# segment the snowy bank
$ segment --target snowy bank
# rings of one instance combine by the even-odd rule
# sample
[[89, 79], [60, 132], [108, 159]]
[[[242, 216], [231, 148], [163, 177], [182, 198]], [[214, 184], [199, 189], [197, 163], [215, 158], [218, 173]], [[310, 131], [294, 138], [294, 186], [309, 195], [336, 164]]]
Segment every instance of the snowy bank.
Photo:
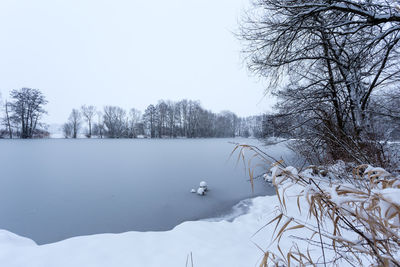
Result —
[[170, 231], [162, 232], [130, 232], [119, 234], [103, 234], [77, 237], [50, 244], [38, 246], [32, 240], [21, 237], [4, 230], [0, 231], [0, 266], [16, 267], [35, 266], [39, 267], [68, 266], [94, 266], [98, 267], [105, 266], [185, 266], [187, 255], [192, 252], [195, 267], [226, 266], [252, 266], [262, 260], [263, 254], [255, 245], [253, 241], [261, 246], [269, 244], [269, 238], [261, 235], [251, 236], [265, 224], [278, 203], [273, 195], [251, 199], [252, 204], [248, 213], [237, 218], [233, 222], [223, 221], [216, 222], [204, 221], [195, 221], [182, 223]]

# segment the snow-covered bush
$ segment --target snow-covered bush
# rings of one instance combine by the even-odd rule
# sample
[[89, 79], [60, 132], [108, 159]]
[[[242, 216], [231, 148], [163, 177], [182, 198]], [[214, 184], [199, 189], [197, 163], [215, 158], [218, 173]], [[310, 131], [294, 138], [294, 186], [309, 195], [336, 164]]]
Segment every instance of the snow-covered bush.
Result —
[[[338, 264], [343, 261], [353, 264], [380, 266], [400, 266], [399, 252], [400, 244], [400, 178], [393, 176], [382, 168], [377, 168], [367, 165], [358, 166], [353, 172], [344, 177], [338, 177], [331, 171], [326, 172], [325, 177], [319, 173], [315, 174], [315, 168], [309, 168], [299, 173], [292, 167], [283, 168], [278, 165], [272, 167], [272, 174], [266, 178], [271, 181], [276, 188], [281, 205], [280, 214], [269, 223], [276, 223], [276, 233], [274, 242], [279, 248], [279, 242], [286, 232], [296, 229], [304, 228], [307, 236], [296, 236], [300, 240], [306, 240], [311, 246], [306, 248], [301, 248], [295, 244], [290, 250], [285, 252], [278, 249], [281, 253], [275, 254], [266, 252], [264, 266], [271, 260], [276, 264], [283, 263], [288, 265], [293, 261], [297, 264]], [[297, 200], [299, 212], [307, 212], [307, 219], [293, 217], [286, 213], [287, 202], [285, 192], [289, 188], [295, 185], [300, 186], [301, 191], [297, 194]], [[322, 257], [312, 258], [309, 251], [313, 245], [320, 248]], [[306, 200], [308, 210], [301, 210], [300, 201]]]
[[[286, 167], [282, 161], [278, 161], [272, 165], [269, 173], [264, 175], [264, 179], [272, 183], [275, 188], [279, 201], [278, 214], [267, 224], [275, 224], [275, 229], [269, 246], [265, 253], [261, 266], [282, 265], [288, 266], [293, 265], [297, 266], [314, 265], [335, 266], [343, 264], [351, 266], [400, 266], [400, 177], [391, 174], [382, 168], [378, 168], [368, 165], [361, 165], [350, 169], [345, 163], [340, 161], [328, 167], [311, 166], [300, 171], [293, 167]], [[244, 150], [255, 152], [255, 156], [266, 160], [266, 154], [259, 154], [256, 148], [249, 146], [239, 146], [240, 156], [244, 158]]]

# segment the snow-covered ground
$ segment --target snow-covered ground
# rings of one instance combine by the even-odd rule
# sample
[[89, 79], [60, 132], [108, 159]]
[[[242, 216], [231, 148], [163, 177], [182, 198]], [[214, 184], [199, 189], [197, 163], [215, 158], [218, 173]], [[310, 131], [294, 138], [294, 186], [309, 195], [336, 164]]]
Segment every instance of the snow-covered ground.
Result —
[[38, 246], [32, 240], [21, 237], [4, 230], [0, 231], [0, 265], [11, 267], [39, 266], [43, 267], [82, 266], [86, 267], [93, 266], [99, 267], [104, 266], [185, 266], [188, 255], [192, 253], [193, 261], [195, 267], [208, 266], [253, 266], [262, 259], [263, 254], [252, 242], [256, 242], [261, 246], [268, 244], [270, 231], [252, 237], [267, 221], [278, 203], [273, 195], [252, 199], [252, 205], [248, 213], [237, 218], [231, 222], [225, 221], [212, 222], [208, 221], [195, 221], [182, 223], [170, 231], [160, 232], [130, 232], [119, 234], [103, 234], [71, 238], [60, 242]]

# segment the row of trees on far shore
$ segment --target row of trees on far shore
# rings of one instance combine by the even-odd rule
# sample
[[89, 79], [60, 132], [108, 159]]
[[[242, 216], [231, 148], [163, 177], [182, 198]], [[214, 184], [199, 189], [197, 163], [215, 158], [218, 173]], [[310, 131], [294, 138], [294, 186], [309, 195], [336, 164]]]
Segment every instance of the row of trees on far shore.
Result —
[[[135, 138], [139, 137], [158, 138], [169, 138], [184, 137], [188, 138], [233, 137], [239, 136], [246, 137], [265, 137], [265, 116], [253, 116], [242, 118], [229, 111], [224, 111], [217, 114], [203, 108], [199, 101], [185, 100], [176, 102], [160, 100], [156, 105], [150, 104], [143, 113], [134, 108], [127, 111], [117, 106], [107, 106], [100, 108], [90, 105], [84, 105], [79, 108], [72, 110], [66, 122], [62, 125], [61, 130], [65, 138], [91, 137], [102, 138]], [[0, 95], [0, 138], [19, 138], [24, 139], [49, 137], [48, 126], [43, 121], [43, 117], [47, 112], [44, 107], [48, 102], [42, 92], [37, 89], [24, 88], [17, 90], [12, 90], [7, 101], [2, 101]]]
[[217, 114], [205, 109], [201, 106], [199, 101], [187, 100], [185, 99], [177, 102], [160, 100], [156, 105], [150, 104], [143, 113], [137, 109], [133, 108], [127, 111], [120, 107], [116, 106], [106, 106], [101, 109], [94, 106], [83, 105], [80, 109], [72, 109], [67, 122], [62, 125], [63, 134], [65, 138], [76, 138], [80, 136], [103, 138], [135, 138], [139, 137], [160, 138], [166, 137], [170, 138], [183, 137], [189, 138], [230, 137], [234, 137], [238, 136], [247, 137], [251, 136], [258, 137], [262, 137], [263, 133], [262, 124], [262, 116], [253, 116], [245, 118], [241, 118], [232, 112], [228, 111], [224, 111]]

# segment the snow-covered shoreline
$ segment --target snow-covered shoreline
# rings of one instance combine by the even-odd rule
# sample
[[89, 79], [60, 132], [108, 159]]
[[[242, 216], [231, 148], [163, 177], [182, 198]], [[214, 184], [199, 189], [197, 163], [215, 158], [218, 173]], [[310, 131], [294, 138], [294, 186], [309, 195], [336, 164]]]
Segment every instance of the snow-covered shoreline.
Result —
[[231, 222], [225, 220], [215, 221], [189, 221], [176, 226], [173, 230], [161, 232], [128, 232], [120, 234], [100, 234], [75, 237], [58, 242], [39, 246], [33, 241], [27, 238], [21, 237], [5, 230], [0, 230], [0, 265], [13, 267], [32, 266], [118, 266], [185, 266], [187, 255], [192, 253], [195, 266], [247, 266], [259, 263], [264, 255], [253, 242], [261, 246], [267, 245], [270, 240], [260, 235], [252, 236], [262, 227], [273, 214], [278, 204], [275, 196], [264, 196], [252, 199], [247, 213], [236, 218]]

